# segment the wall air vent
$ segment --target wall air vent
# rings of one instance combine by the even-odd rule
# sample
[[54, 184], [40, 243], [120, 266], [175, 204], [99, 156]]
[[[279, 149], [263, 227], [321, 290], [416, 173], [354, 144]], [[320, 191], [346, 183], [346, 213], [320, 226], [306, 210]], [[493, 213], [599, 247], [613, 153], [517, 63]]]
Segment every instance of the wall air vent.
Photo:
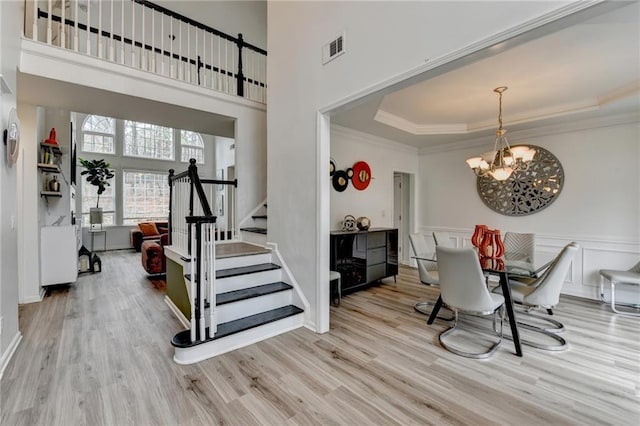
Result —
[[345, 34], [344, 32], [323, 46], [323, 54], [322, 63], [325, 64], [338, 57], [346, 52], [345, 41]]

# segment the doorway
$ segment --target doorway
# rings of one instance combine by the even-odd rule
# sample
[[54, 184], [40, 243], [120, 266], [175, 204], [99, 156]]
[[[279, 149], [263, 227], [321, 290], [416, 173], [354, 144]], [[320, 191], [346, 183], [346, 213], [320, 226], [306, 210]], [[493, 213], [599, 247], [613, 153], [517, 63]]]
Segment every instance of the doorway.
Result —
[[411, 210], [412, 203], [411, 192], [411, 174], [400, 172], [394, 172], [393, 209], [393, 227], [398, 229], [398, 252], [399, 262], [403, 264], [410, 264], [410, 251], [408, 247], [408, 236], [410, 232], [412, 219]]

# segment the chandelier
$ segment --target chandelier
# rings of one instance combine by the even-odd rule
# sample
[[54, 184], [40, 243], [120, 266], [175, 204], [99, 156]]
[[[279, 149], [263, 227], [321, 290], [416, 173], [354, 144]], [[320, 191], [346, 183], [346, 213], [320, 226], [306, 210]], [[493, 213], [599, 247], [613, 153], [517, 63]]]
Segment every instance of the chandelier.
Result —
[[536, 153], [535, 149], [525, 146], [515, 146], [512, 148], [509, 144], [506, 135], [506, 129], [503, 128], [502, 115], [502, 93], [508, 89], [505, 85], [494, 89], [493, 91], [499, 94], [499, 111], [498, 120], [499, 126], [496, 132], [496, 137], [493, 150], [480, 156], [467, 159], [466, 162], [478, 177], [485, 177], [489, 175], [498, 181], [503, 181], [508, 179], [514, 171], [527, 170], [530, 162]]

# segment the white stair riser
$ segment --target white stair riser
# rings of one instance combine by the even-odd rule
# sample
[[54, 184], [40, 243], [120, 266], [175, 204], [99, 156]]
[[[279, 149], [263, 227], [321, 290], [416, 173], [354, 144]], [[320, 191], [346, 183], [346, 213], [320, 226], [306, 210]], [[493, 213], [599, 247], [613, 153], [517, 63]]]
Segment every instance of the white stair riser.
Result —
[[216, 314], [218, 324], [227, 322], [253, 315], [292, 304], [292, 290], [287, 290], [262, 296], [217, 306]]
[[281, 269], [272, 270], [241, 275], [232, 277], [215, 279], [216, 293], [222, 293], [256, 286], [281, 281], [282, 273]]
[[260, 245], [265, 245], [267, 241], [267, 235], [250, 232], [245, 231], [241, 231], [243, 241]]
[[272, 263], [272, 258], [271, 253], [266, 253], [264, 254], [232, 257], [230, 258], [216, 259], [216, 270], [226, 269], [254, 265], [266, 263]]
[[184, 365], [196, 363], [233, 350], [238, 349], [295, 329], [303, 326], [304, 318], [304, 313], [295, 315], [254, 328], [203, 344], [188, 348], [175, 348], [174, 360], [176, 363]]

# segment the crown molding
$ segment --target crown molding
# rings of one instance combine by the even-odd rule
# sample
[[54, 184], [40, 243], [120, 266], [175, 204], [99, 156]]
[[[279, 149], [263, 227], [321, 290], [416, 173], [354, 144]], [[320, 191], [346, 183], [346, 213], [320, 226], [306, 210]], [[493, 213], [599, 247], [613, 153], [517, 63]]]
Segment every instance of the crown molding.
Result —
[[418, 124], [406, 119], [383, 110], [379, 108], [374, 117], [374, 120], [414, 135], [429, 135], [452, 134], [467, 134], [469, 131], [467, 124], [462, 123], [446, 124]]
[[[511, 132], [509, 134], [510, 145], [526, 144], [526, 139], [571, 132], [635, 123], [640, 125], [640, 112], [627, 113], [589, 119], [582, 119], [553, 125], [543, 126], [537, 128]], [[427, 154], [432, 154], [474, 148], [490, 148], [493, 143], [493, 138], [489, 137], [477, 137], [450, 143], [446, 143], [428, 147], [423, 147], [419, 149], [420, 155]]]
[[331, 128], [332, 144], [333, 142], [333, 136], [341, 136], [352, 140], [381, 148], [395, 151], [399, 151], [411, 154], [419, 154], [419, 148], [388, 139], [383, 138], [363, 132], [335, 124], [331, 124]]

